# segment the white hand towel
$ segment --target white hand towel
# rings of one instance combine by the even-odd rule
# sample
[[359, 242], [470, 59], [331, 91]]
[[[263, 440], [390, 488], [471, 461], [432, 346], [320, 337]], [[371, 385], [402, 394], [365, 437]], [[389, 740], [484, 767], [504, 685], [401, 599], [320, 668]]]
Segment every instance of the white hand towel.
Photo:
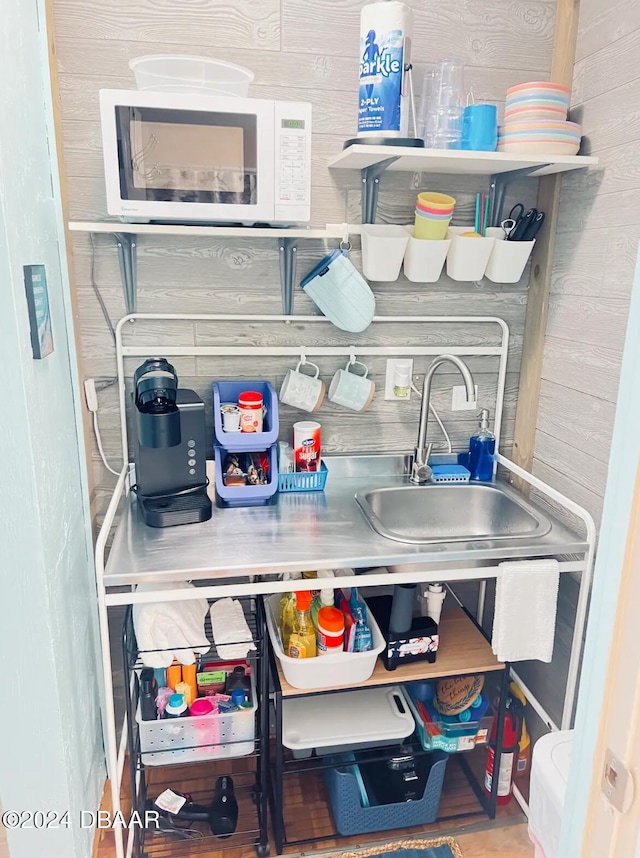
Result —
[[250, 651], [257, 649], [252, 640], [252, 635], [245, 618], [241, 603], [230, 598], [224, 598], [213, 603], [210, 610], [212, 631], [215, 643], [219, 656], [226, 659], [236, 659], [245, 658]]
[[536, 560], [500, 563], [500, 572], [496, 585], [496, 602], [493, 626], [492, 645], [493, 651], [500, 661], [512, 662], [533, 659], [548, 663], [552, 661], [559, 582], [559, 565], [555, 559]]
[[[133, 621], [140, 657], [144, 665], [153, 668], [168, 667], [176, 659], [182, 664], [193, 664], [195, 660], [194, 652], [203, 654], [209, 651], [210, 645], [204, 631], [204, 621], [208, 608], [208, 603], [206, 599], [199, 598], [185, 601], [148, 603], [133, 604]], [[174, 582], [163, 584], [141, 584], [137, 586], [136, 591], [197, 588], [187, 582]]]

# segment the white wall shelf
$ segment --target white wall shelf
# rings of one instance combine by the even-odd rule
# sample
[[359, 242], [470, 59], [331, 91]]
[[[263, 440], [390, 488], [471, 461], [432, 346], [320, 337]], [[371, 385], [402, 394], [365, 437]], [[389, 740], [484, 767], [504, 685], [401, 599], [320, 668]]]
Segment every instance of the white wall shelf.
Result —
[[[126, 223], [118, 221], [99, 221], [93, 222], [69, 221], [69, 231], [112, 235], [116, 240], [127, 315], [137, 312], [137, 236], [216, 238], [276, 239], [279, 252], [282, 303], [284, 315], [293, 315], [293, 295], [296, 267], [297, 240], [344, 240], [347, 236], [346, 224], [328, 225], [324, 228], [283, 228], [170, 224]], [[359, 229], [355, 226], [350, 232], [354, 233]]]
[[498, 226], [501, 219], [506, 187], [511, 179], [521, 177], [537, 177], [574, 170], [597, 165], [598, 159], [591, 156], [539, 156], [494, 152], [485, 152], [454, 150], [417, 149], [401, 146], [383, 146], [360, 144], [351, 144], [327, 164], [330, 169], [360, 170], [362, 186], [361, 221], [365, 224], [375, 224], [380, 177], [387, 170], [395, 171], [424, 172], [435, 174], [486, 175], [490, 177], [490, 209], [489, 226]]
[[127, 223], [116, 221], [99, 221], [93, 222], [71, 221], [68, 224], [70, 231], [84, 232], [96, 234], [110, 234], [172, 236], [248, 238], [254, 239], [261, 238], [279, 239], [286, 238], [323, 240], [324, 239], [341, 239], [345, 233], [342, 225], [329, 225], [325, 228], [283, 228], [193, 225], [175, 224]]
[[513, 172], [522, 169], [530, 170], [529, 175], [538, 177], [597, 165], [598, 158], [591, 156], [553, 156], [538, 156], [497, 152], [485, 152], [454, 150], [416, 149], [399, 146], [381, 146], [353, 144], [341, 152], [328, 163], [329, 169], [345, 169], [360, 170], [376, 165], [391, 158], [397, 159], [385, 169], [393, 171], [423, 172], [447, 174], [488, 175]]

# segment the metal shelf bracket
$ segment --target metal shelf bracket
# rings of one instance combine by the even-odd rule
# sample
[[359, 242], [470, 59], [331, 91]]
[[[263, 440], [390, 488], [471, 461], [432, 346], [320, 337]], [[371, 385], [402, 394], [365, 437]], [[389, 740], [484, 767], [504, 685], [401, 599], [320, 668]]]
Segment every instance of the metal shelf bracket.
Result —
[[376, 217], [380, 178], [381, 176], [391, 164], [398, 160], [400, 156], [395, 156], [384, 160], [365, 168], [361, 170], [362, 193], [361, 204], [361, 219], [363, 224], [371, 224], [375, 223]]
[[489, 214], [489, 226], [497, 227], [501, 224], [505, 197], [509, 183], [514, 179], [525, 177], [535, 177], [535, 172], [545, 167], [549, 166], [549, 164], [542, 164], [533, 168], [529, 167], [492, 175], [490, 178], [490, 192], [491, 208]]
[[137, 261], [136, 257], [137, 241], [136, 235], [124, 233], [114, 233], [117, 244], [121, 278], [123, 289], [127, 314], [135, 313], [137, 310]]
[[297, 251], [297, 239], [284, 237], [278, 241], [280, 268], [281, 293], [283, 312], [284, 315], [293, 315], [293, 310], [294, 283], [296, 275]]

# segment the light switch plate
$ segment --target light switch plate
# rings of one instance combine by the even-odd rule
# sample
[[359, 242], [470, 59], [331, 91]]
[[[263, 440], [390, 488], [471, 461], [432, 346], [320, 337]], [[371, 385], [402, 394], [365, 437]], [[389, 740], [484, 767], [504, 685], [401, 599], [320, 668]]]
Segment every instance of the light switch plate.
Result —
[[478, 389], [478, 385], [475, 385], [475, 399], [470, 402], [467, 401], [466, 396], [466, 389], [464, 385], [453, 386], [452, 391], [452, 411], [471, 410], [477, 410]]
[[611, 749], [607, 749], [605, 756], [605, 762], [601, 785], [601, 789], [607, 801], [620, 813], [625, 813], [630, 807], [633, 801], [634, 787], [632, 776], [622, 761], [615, 756]]
[[394, 392], [394, 385], [396, 365], [399, 360], [404, 363], [409, 362], [411, 365], [410, 372], [413, 379], [413, 359], [402, 358], [402, 359], [388, 359], [386, 363], [385, 389], [384, 398], [385, 400], [394, 401], [408, 401], [411, 397], [411, 389], [409, 389], [409, 395], [405, 397], [397, 397]]

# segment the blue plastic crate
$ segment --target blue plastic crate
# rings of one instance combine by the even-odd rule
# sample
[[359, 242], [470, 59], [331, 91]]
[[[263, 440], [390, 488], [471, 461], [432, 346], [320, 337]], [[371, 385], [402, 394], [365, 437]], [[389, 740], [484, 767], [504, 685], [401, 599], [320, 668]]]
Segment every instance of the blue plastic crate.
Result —
[[[433, 823], [438, 815], [440, 800], [449, 755], [441, 751], [436, 751], [431, 754], [432, 763], [422, 800], [364, 807], [361, 792], [361, 786], [355, 773], [353, 762], [344, 761], [339, 768], [328, 768], [323, 771], [336, 828], [339, 833], [346, 836], [380, 832], [389, 830]], [[340, 762], [340, 758], [336, 757], [331, 762]]]
[[[277, 442], [279, 433], [279, 414], [277, 393], [269, 381], [217, 381], [212, 384], [213, 393], [214, 443], [229, 452], [264, 452]], [[235, 433], [224, 432], [220, 407], [222, 403], [230, 402], [237, 403], [239, 395], [246, 391], [255, 391], [261, 393], [266, 410], [262, 433], [239, 432]]]
[[227, 452], [239, 452], [226, 450], [218, 446], [214, 448], [216, 461], [215, 472], [215, 487], [217, 496], [229, 506], [234, 507], [262, 505], [266, 504], [277, 491], [278, 483], [277, 450], [277, 445], [273, 445], [269, 451], [270, 474], [268, 484], [255, 486], [228, 486], [224, 485], [222, 474], [222, 463]]
[[324, 462], [321, 462], [320, 470], [315, 472], [288, 472], [279, 474], [278, 483], [278, 492], [297, 492], [320, 491], [324, 490], [328, 475], [328, 470]]

